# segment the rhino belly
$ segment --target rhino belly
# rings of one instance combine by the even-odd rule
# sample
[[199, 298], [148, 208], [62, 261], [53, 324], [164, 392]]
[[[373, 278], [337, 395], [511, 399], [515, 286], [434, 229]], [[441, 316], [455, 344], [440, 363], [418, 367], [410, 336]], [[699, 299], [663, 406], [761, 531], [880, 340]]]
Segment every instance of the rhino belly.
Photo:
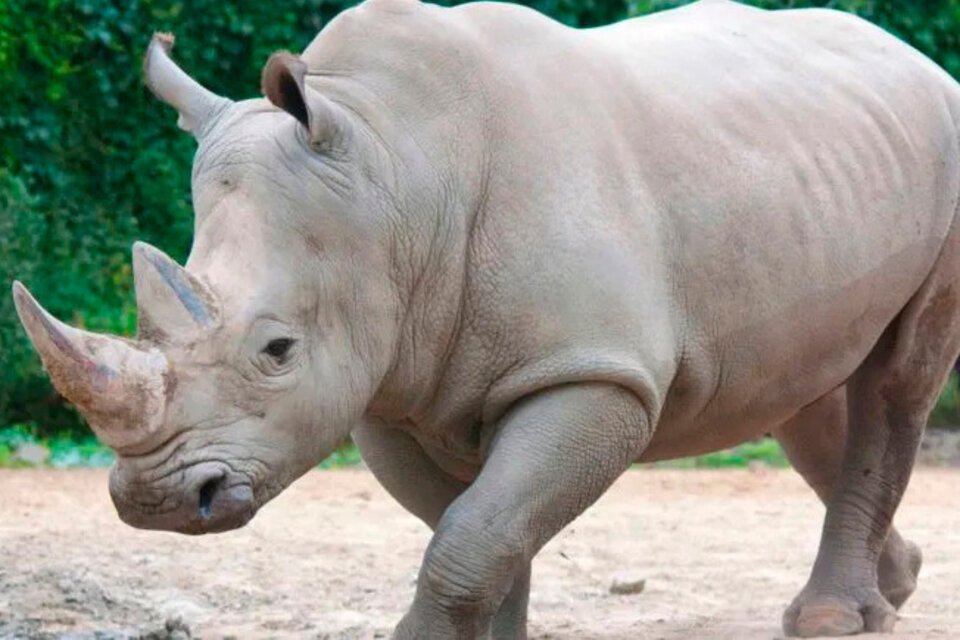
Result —
[[649, 461], [701, 454], [730, 447], [770, 432], [802, 409], [846, 382], [866, 358], [877, 341], [928, 276], [943, 239], [937, 233], [894, 253], [877, 259], [874, 266], [857, 273], [856, 277], [837, 277], [815, 270], [795, 280], [801, 285], [772, 293], [756, 296], [748, 287], [728, 298], [729, 308], [741, 308], [743, 313], [722, 318], [704, 313], [686, 352], [669, 393], [655, 435], [642, 460]]

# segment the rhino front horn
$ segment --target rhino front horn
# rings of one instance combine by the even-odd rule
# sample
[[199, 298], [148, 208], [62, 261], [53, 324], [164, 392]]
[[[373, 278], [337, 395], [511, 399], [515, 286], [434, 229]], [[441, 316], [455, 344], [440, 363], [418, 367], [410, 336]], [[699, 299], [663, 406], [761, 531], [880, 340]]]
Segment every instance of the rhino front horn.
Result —
[[160, 343], [169, 342], [184, 343], [189, 342], [220, 323], [219, 309], [209, 288], [160, 250], [146, 243], [136, 242], [133, 247], [133, 265], [139, 317], [139, 334], [141, 338]]
[[151, 434], [162, 424], [165, 396], [167, 361], [158, 349], [143, 350], [123, 339], [100, 335], [71, 327], [61, 322], [42, 308], [22, 284], [14, 281], [13, 298], [20, 320], [58, 391], [77, 406], [101, 441], [116, 449], [134, 446]]

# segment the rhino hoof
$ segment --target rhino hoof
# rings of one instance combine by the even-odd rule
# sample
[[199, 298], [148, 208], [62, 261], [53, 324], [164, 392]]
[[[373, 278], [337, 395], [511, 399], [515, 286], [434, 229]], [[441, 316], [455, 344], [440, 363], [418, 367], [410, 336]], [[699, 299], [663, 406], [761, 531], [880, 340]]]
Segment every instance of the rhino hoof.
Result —
[[865, 598], [850, 599], [846, 598], [809, 596], [801, 594], [787, 610], [783, 618], [784, 633], [790, 637], [839, 637], [865, 632], [888, 633], [892, 631], [897, 618], [895, 610], [879, 593], [879, 591]]

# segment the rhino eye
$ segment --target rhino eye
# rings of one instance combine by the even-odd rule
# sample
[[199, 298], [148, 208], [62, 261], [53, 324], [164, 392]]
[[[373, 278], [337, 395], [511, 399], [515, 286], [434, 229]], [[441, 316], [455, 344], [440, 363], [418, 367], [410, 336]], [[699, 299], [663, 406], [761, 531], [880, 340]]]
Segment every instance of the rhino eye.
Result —
[[277, 360], [282, 361], [295, 341], [291, 338], [278, 338], [270, 341], [263, 350], [264, 353]]

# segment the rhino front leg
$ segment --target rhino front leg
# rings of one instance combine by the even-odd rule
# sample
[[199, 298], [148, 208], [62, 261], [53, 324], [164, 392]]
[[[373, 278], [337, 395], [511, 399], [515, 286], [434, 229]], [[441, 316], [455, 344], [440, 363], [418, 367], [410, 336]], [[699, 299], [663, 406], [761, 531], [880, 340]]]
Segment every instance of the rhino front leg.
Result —
[[[839, 482], [847, 436], [846, 387], [840, 387], [805, 408], [774, 432], [794, 468], [814, 490], [824, 504], [828, 505]], [[915, 590], [917, 578], [922, 562], [922, 555], [918, 546], [902, 538], [895, 527], [891, 527], [878, 562], [878, 585], [882, 595], [898, 610]]]
[[[444, 471], [428, 456], [418, 442], [404, 431], [374, 424], [365, 424], [354, 429], [352, 436], [360, 448], [365, 463], [385, 489], [406, 509], [434, 530], [446, 509], [469, 486]], [[492, 625], [494, 640], [526, 640], [526, 626], [530, 581], [530, 563], [516, 575], [511, 589], [494, 616]]]
[[491, 638], [493, 617], [518, 579], [522, 580], [532, 558], [545, 543], [596, 500], [639, 455], [649, 440], [651, 429], [646, 412], [636, 396], [616, 385], [596, 383], [561, 386], [540, 392], [517, 403], [499, 423], [478, 479], [444, 512], [423, 560], [415, 602], [394, 633], [395, 640], [467, 640]]
[[[896, 619], [895, 610], [879, 592], [877, 567], [896, 510], [908, 482], [919, 443], [929, 413], [960, 347], [960, 302], [951, 285], [938, 284], [936, 271], [881, 337], [865, 361], [847, 382], [848, 435], [837, 487], [829, 501], [819, 551], [808, 583], [784, 614], [784, 630], [789, 635], [808, 637], [847, 635], [862, 632], [891, 632]], [[956, 272], [959, 256], [950, 251], [951, 269], [941, 271], [945, 276]]]

